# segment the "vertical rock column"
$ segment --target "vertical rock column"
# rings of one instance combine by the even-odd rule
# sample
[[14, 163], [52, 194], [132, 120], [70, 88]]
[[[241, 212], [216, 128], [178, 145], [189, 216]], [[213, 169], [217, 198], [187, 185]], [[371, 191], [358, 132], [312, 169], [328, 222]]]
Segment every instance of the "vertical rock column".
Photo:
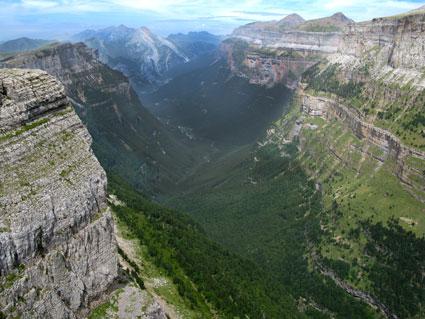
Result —
[[35, 70], [2, 69], [0, 73], [0, 284], [0, 310], [7, 315], [28, 318], [75, 318], [84, 313], [90, 301], [105, 292], [117, 276], [117, 257], [112, 218], [106, 202], [106, 175], [90, 148], [91, 137], [69, 104], [62, 85], [53, 77], [44, 72]]

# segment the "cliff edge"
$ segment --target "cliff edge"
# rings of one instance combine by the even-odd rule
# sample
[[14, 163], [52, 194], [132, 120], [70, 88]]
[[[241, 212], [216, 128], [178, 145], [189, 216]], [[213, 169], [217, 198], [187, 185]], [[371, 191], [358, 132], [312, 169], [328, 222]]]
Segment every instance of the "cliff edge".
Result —
[[36, 70], [2, 69], [0, 73], [0, 271], [1, 275], [0, 292], [0, 307], [3, 315], [27, 318], [74, 318], [83, 316], [90, 301], [98, 297], [106, 291], [117, 276], [118, 266], [112, 216], [106, 202], [106, 174], [93, 154], [91, 148], [91, 137], [69, 104], [62, 85], [53, 77], [42, 71]]

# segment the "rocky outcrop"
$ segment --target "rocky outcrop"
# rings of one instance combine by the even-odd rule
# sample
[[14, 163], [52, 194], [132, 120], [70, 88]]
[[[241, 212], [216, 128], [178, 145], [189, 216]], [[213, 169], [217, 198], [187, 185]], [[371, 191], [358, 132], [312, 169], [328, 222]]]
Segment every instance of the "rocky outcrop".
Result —
[[[81, 43], [74, 44], [66, 43], [62, 44], [32, 52], [19, 54], [4, 60], [0, 62], [0, 66], [12, 68], [42, 69], [60, 80], [65, 87], [67, 95], [71, 95], [75, 92], [69, 89], [72, 83], [78, 92], [78, 82], [74, 84], [76, 74], [84, 76], [91, 75], [92, 82], [100, 85], [102, 81], [99, 71], [98, 53]], [[127, 86], [126, 90], [129, 90], [129, 86]]]
[[[340, 14], [321, 19], [306, 21], [290, 18], [290, 23], [285, 20], [253, 23], [236, 29], [232, 34], [232, 38], [228, 39], [222, 46], [222, 50], [228, 58], [228, 62], [235, 74], [249, 78], [251, 83], [269, 86], [273, 86], [281, 82], [291, 88], [295, 88], [296, 84], [302, 73], [326, 56], [337, 52], [343, 35], [342, 29], [353, 21]], [[244, 45], [240, 45], [239, 41], [243, 41]]]
[[290, 88], [296, 88], [300, 75], [308, 68], [315, 64], [315, 61], [307, 59], [300, 54], [299, 56], [280, 56], [272, 57], [256, 53], [248, 53], [243, 61], [244, 73], [248, 75], [250, 83], [270, 87], [274, 86], [277, 83], [285, 83], [286, 86]]
[[[4, 74], [1, 82], [2, 112], [0, 116], [0, 134], [17, 128], [28, 122], [32, 121], [46, 113], [65, 107], [69, 104], [65, 96], [63, 86], [52, 77], [45, 77], [39, 80], [35, 80], [30, 77], [32, 76], [29, 72], [28, 79], [19, 79], [18, 76], [14, 77], [11, 76], [7, 77]], [[19, 85], [20, 80], [30, 84], [29, 86]], [[57, 94], [50, 94], [54, 92]]]
[[425, 66], [425, 60], [423, 44], [425, 40], [425, 14], [412, 14], [399, 17], [395, 17], [379, 18], [364, 22], [349, 25], [344, 33], [341, 44], [338, 49], [340, 53], [354, 56], [358, 58], [363, 58], [366, 52], [373, 49], [380, 50], [380, 55], [376, 62], [386, 64], [393, 68], [415, 69], [419, 69]]
[[1, 99], [0, 104], [0, 262], [1, 279], [0, 300], [1, 311], [8, 316], [27, 318], [77, 318], [84, 314], [90, 301], [105, 292], [117, 276], [117, 265], [116, 246], [111, 215], [106, 202], [106, 175], [91, 150], [91, 137], [69, 104], [63, 86], [44, 71], [12, 69], [1, 69], [0, 74]]
[[296, 87], [298, 80], [303, 72], [315, 64], [322, 55], [322, 53], [305, 49], [282, 48], [278, 46], [271, 48], [265, 48], [249, 44], [243, 40], [239, 39], [228, 39], [222, 43], [220, 48], [222, 54], [226, 59], [229, 66], [233, 74], [249, 79], [250, 83], [265, 86], [269, 88], [281, 83], [292, 89]]

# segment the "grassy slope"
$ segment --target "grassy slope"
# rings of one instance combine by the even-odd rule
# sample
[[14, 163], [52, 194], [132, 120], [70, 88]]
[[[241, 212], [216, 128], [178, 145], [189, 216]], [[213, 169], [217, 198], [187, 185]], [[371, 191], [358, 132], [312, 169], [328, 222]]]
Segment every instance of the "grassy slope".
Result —
[[205, 173], [195, 176], [187, 181], [187, 185], [195, 185], [187, 193], [176, 196], [168, 203], [187, 211], [202, 225], [209, 236], [230, 249], [252, 260], [273, 276], [283, 287], [287, 287], [299, 302], [299, 307], [312, 318], [326, 318], [333, 316], [340, 318], [369, 318], [379, 316], [362, 304], [347, 295], [332, 282], [313, 271], [307, 257], [311, 251], [310, 245], [319, 241], [320, 234], [319, 217], [322, 210], [320, 193], [316, 192], [314, 183], [308, 179], [297, 161], [292, 160], [297, 155], [296, 145], [288, 145], [281, 151], [271, 144], [261, 148], [246, 147], [226, 157], [212, 167], [203, 167]]
[[[376, 147], [366, 145], [337, 122], [328, 123], [319, 118], [305, 118], [309, 123], [317, 125], [316, 130], [306, 129], [301, 132], [304, 144], [299, 158], [304, 168], [321, 184], [323, 192], [324, 212], [321, 218], [322, 227], [325, 231], [319, 247], [321, 254], [332, 268], [336, 270], [346, 281], [359, 288], [371, 292], [385, 302], [399, 316], [409, 318], [421, 311], [418, 301], [424, 293], [424, 289], [414, 292], [415, 297], [405, 292], [417, 285], [423, 285], [423, 280], [415, 277], [424, 267], [420, 267], [407, 279], [400, 272], [391, 280], [391, 284], [383, 281], [373, 274], [373, 270], [382, 263], [381, 267], [398, 267], [395, 263], [387, 264], [388, 261], [381, 260], [382, 256], [374, 257], [366, 253], [371, 240], [370, 235], [366, 230], [372, 225], [390, 223], [393, 219], [412, 234], [406, 236], [406, 245], [421, 246], [412, 239], [415, 235], [421, 238], [425, 231], [425, 205], [414, 198], [401, 184], [393, 172], [393, 163], [390, 159], [382, 163], [369, 156], [364, 156], [357, 150], [362, 149], [378, 156], [382, 156], [382, 151]], [[405, 264], [416, 264], [416, 260], [425, 261], [425, 255], [421, 253], [405, 258]], [[401, 283], [407, 280], [411, 286], [401, 293]], [[387, 253], [401, 258], [398, 252], [388, 247]], [[411, 308], [410, 310], [402, 309], [400, 301]], [[392, 236], [401, 236], [400, 232], [397, 228]], [[380, 246], [379, 239], [375, 244]]]
[[184, 300], [204, 318], [214, 317], [209, 305], [216, 309], [220, 318], [242, 318], [246, 316], [252, 318], [304, 318], [296, 309], [294, 301], [280, 285], [276, 285], [271, 277], [250, 262], [224, 250], [209, 240], [196, 224], [191, 221], [187, 216], [152, 203], [141, 195], [135, 192], [120, 179], [110, 176], [110, 191], [116, 195], [127, 206], [113, 206], [114, 210], [121, 223], [125, 224], [132, 236], [138, 239], [146, 247], [150, 260], [173, 281]]
[[[213, 309], [205, 308], [198, 309], [193, 307], [191, 303], [179, 294], [178, 287], [167, 274], [165, 271], [156, 265], [153, 259], [149, 254], [149, 248], [141, 242], [137, 238], [123, 221], [114, 215], [117, 231], [119, 251], [120, 255], [124, 257], [124, 263], [131, 267], [133, 271], [137, 272], [137, 276], [143, 281], [143, 290], [146, 291], [148, 299], [152, 299], [165, 301], [166, 305], [162, 308], [173, 318], [197, 319], [209, 317], [215, 312]], [[119, 288], [111, 294], [109, 298], [91, 311], [89, 319], [104, 318], [110, 313], [118, 313], [117, 304], [119, 295], [123, 292], [123, 288]], [[125, 284], [134, 286], [135, 282], [131, 283], [131, 276], [130, 283]]]
[[367, 120], [375, 125], [388, 130], [400, 138], [402, 142], [421, 150], [425, 150], [425, 116], [423, 115], [425, 110], [425, 90], [419, 90], [413, 87], [409, 83], [402, 85], [393, 83], [389, 84], [384, 82], [385, 79], [373, 80], [370, 76], [368, 63], [364, 62], [365, 63], [353, 71], [353, 80], [345, 81], [339, 80], [345, 77], [344, 73], [340, 72], [337, 65], [319, 64], [307, 72], [304, 79], [308, 85], [309, 90], [314, 94], [324, 94], [330, 96], [337, 97], [345, 102], [345, 104], [358, 110]]
[[[209, 236], [234, 251], [253, 260], [269, 271], [290, 288], [295, 297], [304, 296], [312, 304], [316, 303], [339, 316], [358, 316], [351, 306], [343, 305], [346, 312], [342, 315], [341, 309], [333, 308], [335, 299], [338, 304], [344, 304], [334, 296], [331, 302], [321, 299], [323, 292], [334, 287], [319, 286], [320, 294], [315, 294], [317, 275], [310, 275], [311, 264], [298, 258], [315, 251], [321, 263], [333, 270], [338, 276], [351, 285], [368, 292], [387, 305], [392, 312], [403, 318], [420, 318], [423, 314], [420, 300], [424, 299], [425, 287], [423, 276], [425, 257], [423, 235], [425, 231], [425, 205], [414, 198], [402, 185], [394, 174], [394, 163], [388, 158], [383, 164], [370, 156], [364, 155], [361, 150], [381, 158], [385, 153], [374, 145], [367, 145], [338, 122], [327, 122], [319, 118], [307, 117], [304, 122], [316, 125], [317, 129], [305, 128], [301, 131], [301, 152], [284, 146], [284, 157], [275, 149], [244, 146], [213, 164], [204, 167], [182, 184], [185, 193], [175, 195], [169, 204], [188, 211], [205, 229]], [[296, 102], [290, 113], [276, 123], [275, 132], [268, 137], [279, 144], [281, 140], [272, 135], [287, 135], [299, 113], [299, 106]], [[314, 187], [309, 178], [316, 180], [323, 196], [315, 199]], [[317, 241], [309, 240], [307, 229], [320, 232]], [[356, 92], [356, 88], [348, 84], [341, 89], [348, 92]], [[399, 239], [403, 247], [381, 235]], [[420, 168], [423, 162], [414, 164]]]

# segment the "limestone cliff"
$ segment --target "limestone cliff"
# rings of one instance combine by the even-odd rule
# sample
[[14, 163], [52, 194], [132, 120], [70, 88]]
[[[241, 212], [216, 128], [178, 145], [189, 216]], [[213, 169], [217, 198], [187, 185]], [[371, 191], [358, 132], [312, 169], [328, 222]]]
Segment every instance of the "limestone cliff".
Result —
[[374, 20], [349, 25], [343, 34], [342, 41], [338, 48], [338, 53], [354, 57], [358, 59], [365, 59], [365, 55], [370, 52], [374, 60], [376, 67], [380, 67], [384, 66], [395, 69], [415, 69], [419, 70], [425, 66], [425, 59], [423, 53], [423, 44], [425, 40], [425, 13], [419, 12], [400, 16], [372, 19]]
[[[253, 23], [237, 28], [232, 34], [231, 38], [225, 41], [222, 46], [222, 51], [226, 54], [228, 62], [234, 73], [249, 78], [252, 83], [271, 87], [279, 83], [283, 83], [291, 88], [295, 88], [298, 80], [303, 72], [316, 63], [322, 58], [337, 51], [343, 35], [343, 31], [346, 26], [350, 25], [354, 22], [340, 13], [329, 17], [314, 20], [304, 21], [298, 16], [291, 15], [279, 21]], [[284, 19], [289, 18], [290, 23]]]
[[414, 12], [406, 15], [376, 19], [352, 25], [345, 31], [337, 53], [328, 56], [325, 61], [315, 66], [304, 75], [303, 82], [307, 92], [301, 91], [304, 110], [311, 115], [319, 115], [328, 118], [333, 117], [340, 120], [358, 136], [367, 139], [395, 159], [397, 164], [394, 171], [401, 181], [409, 187], [418, 198], [424, 200], [424, 186], [425, 182], [421, 164], [425, 159], [425, 122], [423, 116], [425, 104], [425, 77], [424, 68], [425, 14]]
[[91, 137], [69, 104], [62, 85], [53, 77], [42, 71], [35, 70], [1, 69], [0, 74], [0, 219], [1, 228], [0, 239], [0, 262], [1, 280], [0, 301], [1, 311], [8, 316], [27, 318], [77, 318], [84, 314], [90, 301], [98, 297], [106, 291], [117, 276], [117, 259], [115, 238], [113, 232], [113, 222], [106, 200], [106, 175], [90, 148]]
[[221, 51], [225, 57], [232, 72], [240, 77], [249, 79], [250, 83], [270, 88], [280, 83], [282, 83], [291, 89], [295, 89], [299, 78], [303, 72], [315, 64], [322, 55], [316, 52], [305, 50], [296, 50], [283, 48], [263, 49], [241, 44], [240, 40], [230, 39], [223, 42], [221, 46]]

